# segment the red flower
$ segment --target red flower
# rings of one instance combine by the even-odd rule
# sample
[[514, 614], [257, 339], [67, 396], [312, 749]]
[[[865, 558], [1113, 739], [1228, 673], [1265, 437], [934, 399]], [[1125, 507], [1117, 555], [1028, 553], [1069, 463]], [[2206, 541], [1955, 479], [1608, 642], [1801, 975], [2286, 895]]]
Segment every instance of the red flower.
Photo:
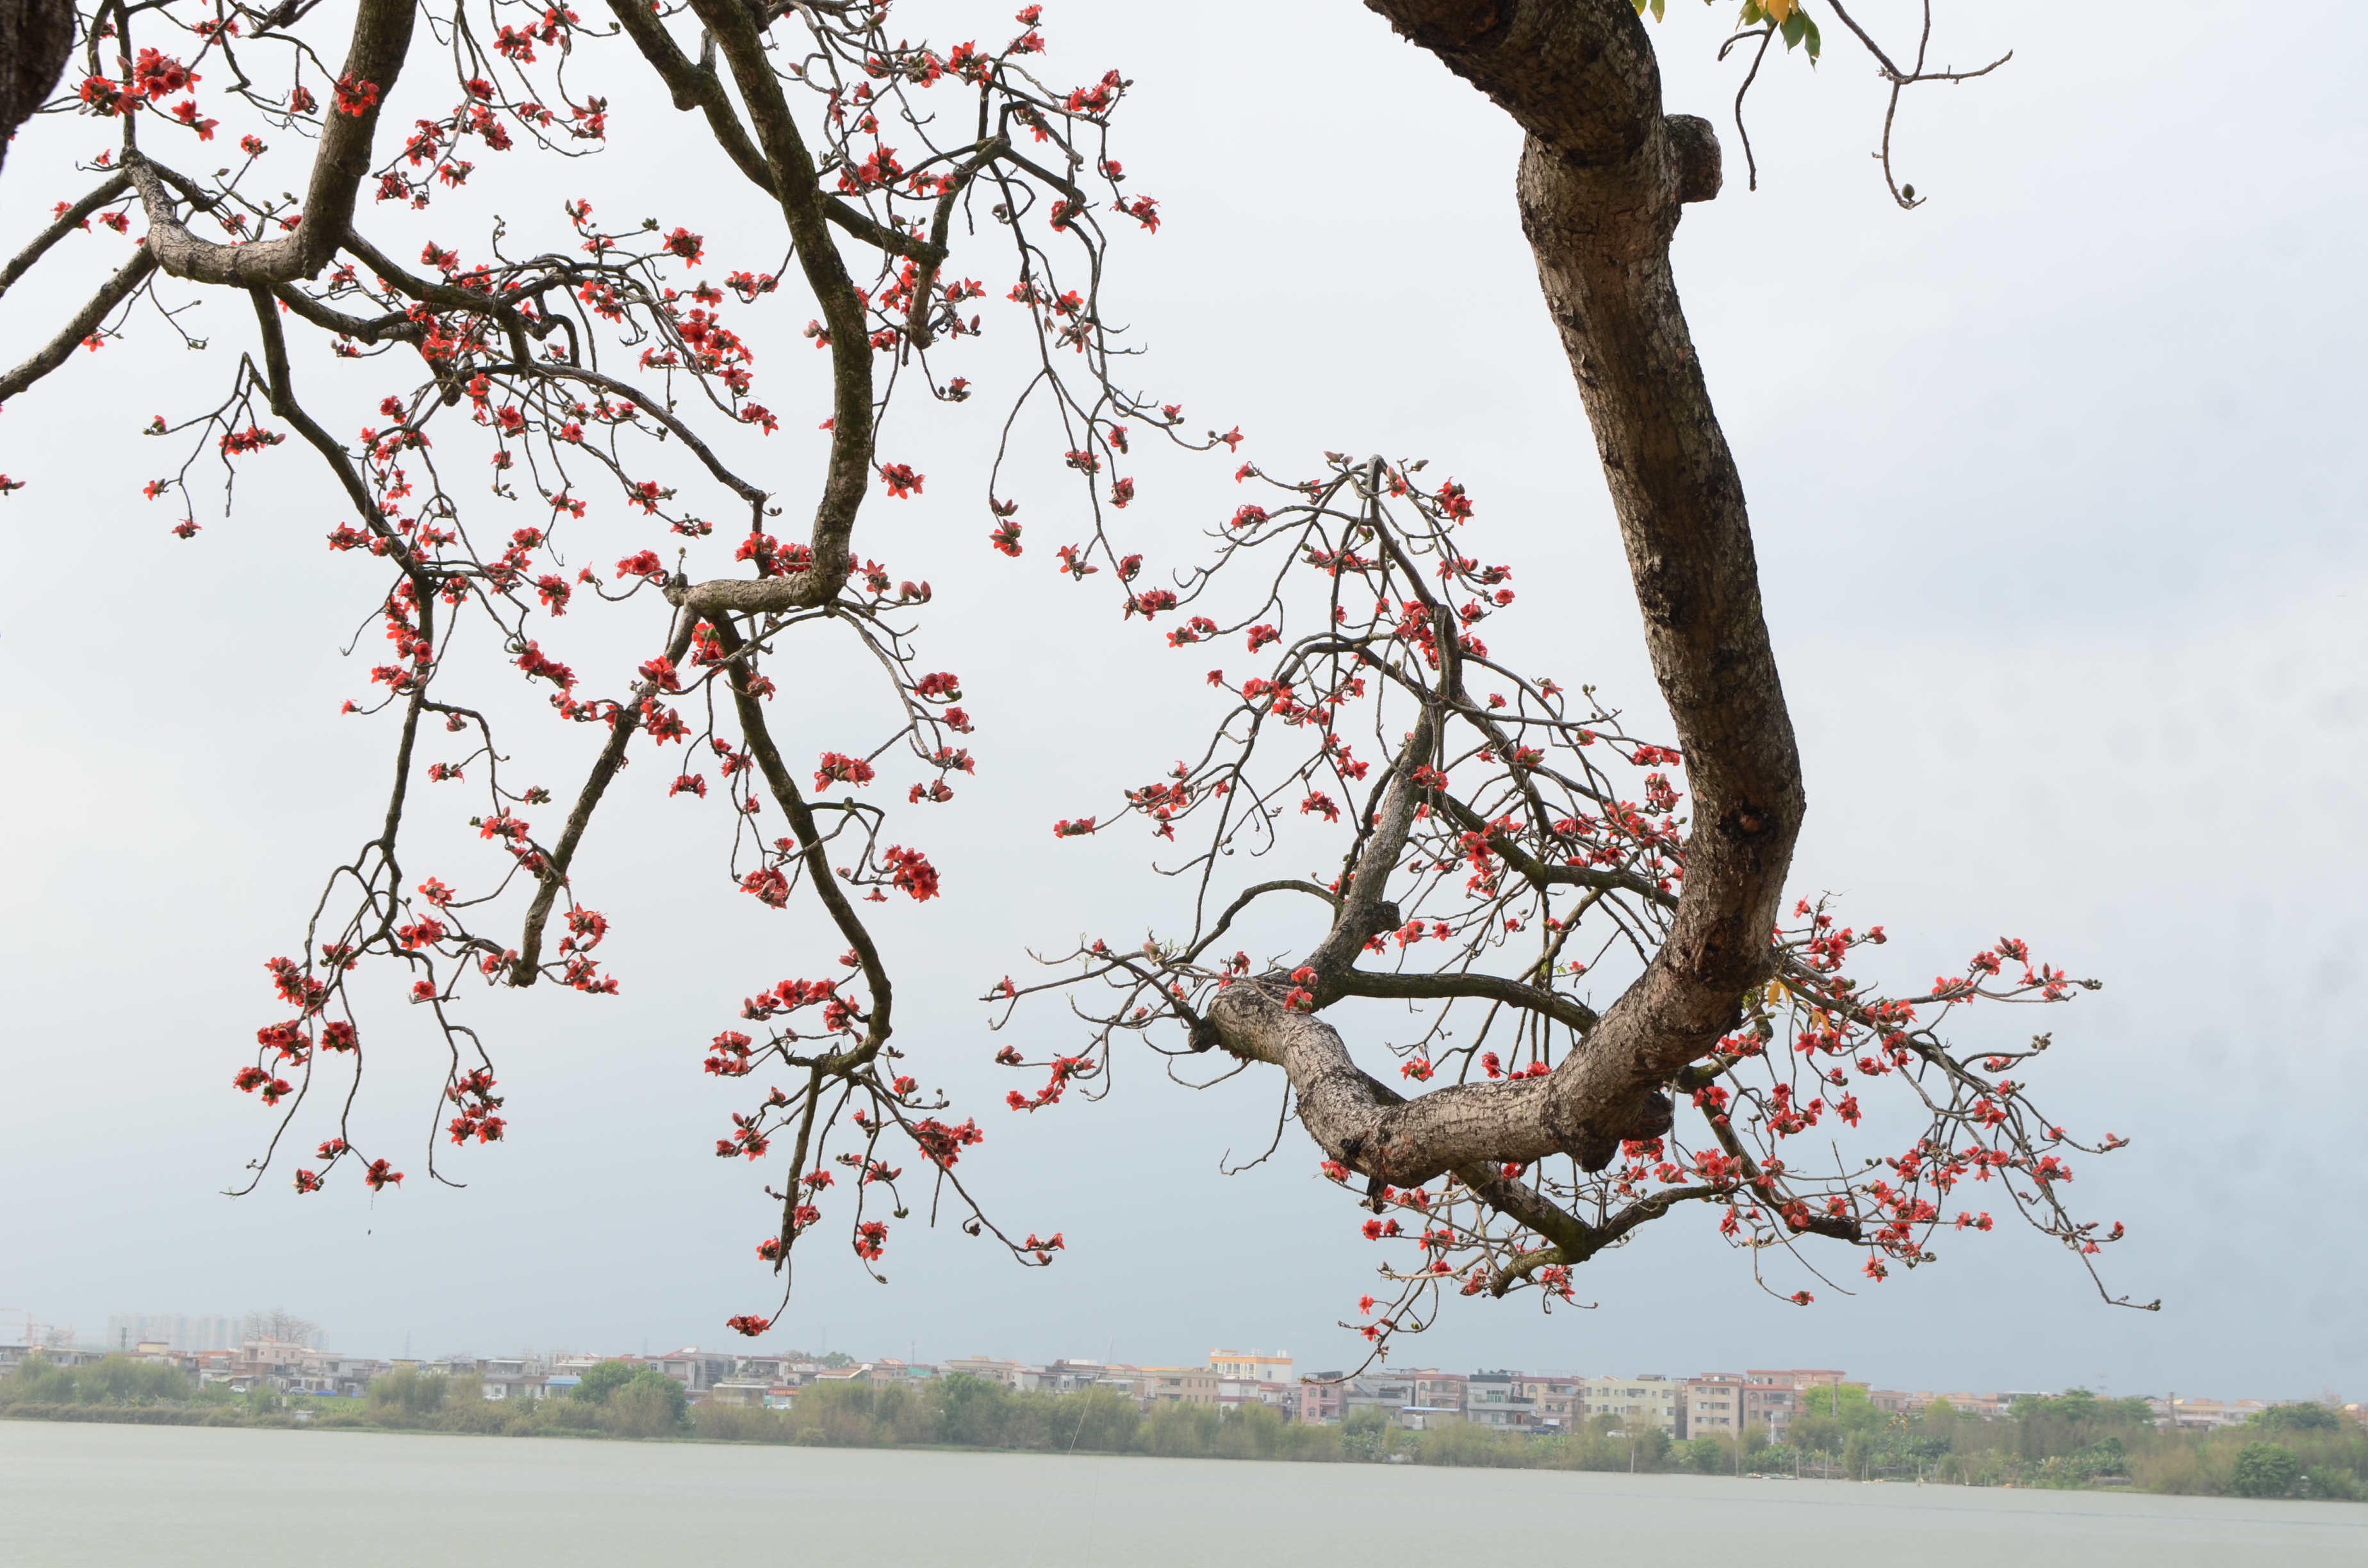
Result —
[[748, 873], [742, 881], [741, 888], [772, 908], [786, 907], [789, 892], [788, 881], [779, 869], [770, 868]]
[[824, 790], [831, 782], [841, 782], [862, 787], [875, 778], [875, 770], [868, 761], [862, 758], [827, 751], [821, 755], [819, 767], [814, 777], [816, 791]]
[[165, 55], [152, 48], [142, 48], [139, 53], [133, 74], [133, 90], [153, 102], [171, 94], [182, 92], [201, 79], [199, 74], [191, 72], [177, 60]]
[[893, 883], [920, 903], [937, 895], [939, 891], [939, 877], [922, 852], [892, 846], [882, 857], [884, 863], [891, 869]]
[[958, 1161], [960, 1149], [982, 1142], [984, 1135], [973, 1119], [967, 1119], [958, 1127], [950, 1126], [932, 1119], [925, 1119], [913, 1128], [915, 1140], [924, 1155], [941, 1168], [950, 1167]]

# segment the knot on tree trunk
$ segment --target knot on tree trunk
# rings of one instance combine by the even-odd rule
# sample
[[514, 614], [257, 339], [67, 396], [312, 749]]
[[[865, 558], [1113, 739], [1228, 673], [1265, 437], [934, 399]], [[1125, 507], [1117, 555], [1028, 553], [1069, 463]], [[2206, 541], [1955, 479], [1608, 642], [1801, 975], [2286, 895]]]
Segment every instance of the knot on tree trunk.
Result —
[[1693, 115], [1672, 115], [1665, 117], [1665, 126], [1678, 172], [1678, 193], [1680, 203], [1709, 201], [1718, 196], [1723, 185], [1722, 151], [1711, 121]]
[[1550, 1105], [1547, 1113], [1550, 1131], [1558, 1145], [1589, 1173], [1600, 1172], [1612, 1164], [1624, 1142], [1640, 1142], [1666, 1135], [1674, 1125], [1674, 1107], [1667, 1094], [1649, 1090], [1632, 1107], [1622, 1108], [1622, 1115], [1568, 1124]]

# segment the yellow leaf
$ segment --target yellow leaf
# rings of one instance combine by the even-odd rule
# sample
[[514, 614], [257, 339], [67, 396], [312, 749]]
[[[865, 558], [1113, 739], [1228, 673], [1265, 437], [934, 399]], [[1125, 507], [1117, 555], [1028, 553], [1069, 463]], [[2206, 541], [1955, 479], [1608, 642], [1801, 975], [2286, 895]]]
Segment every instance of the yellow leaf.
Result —
[[1760, 0], [1761, 8], [1770, 22], [1780, 27], [1785, 22], [1795, 7], [1796, 0]]

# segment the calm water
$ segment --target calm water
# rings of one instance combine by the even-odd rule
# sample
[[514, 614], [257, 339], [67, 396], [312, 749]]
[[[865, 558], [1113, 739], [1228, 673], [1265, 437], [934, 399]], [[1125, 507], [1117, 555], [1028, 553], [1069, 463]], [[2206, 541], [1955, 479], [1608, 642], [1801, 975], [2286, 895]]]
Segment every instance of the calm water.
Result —
[[88, 1426], [0, 1421], [0, 1562], [11, 1568], [74, 1564], [262, 1568], [336, 1563], [450, 1565], [558, 1563], [599, 1568], [740, 1561], [856, 1564], [912, 1562], [917, 1552], [973, 1568], [1076, 1568], [1102, 1564], [1295, 1568], [1381, 1559], [1413, 1563], [1541, 1561], [1577, 1565], [1698, 1561], [1844, 1568], [1858, 1564], [2004, 1568], [2368, 1564], [2368, 1506], [1884, 1485], [1377, 1467]]

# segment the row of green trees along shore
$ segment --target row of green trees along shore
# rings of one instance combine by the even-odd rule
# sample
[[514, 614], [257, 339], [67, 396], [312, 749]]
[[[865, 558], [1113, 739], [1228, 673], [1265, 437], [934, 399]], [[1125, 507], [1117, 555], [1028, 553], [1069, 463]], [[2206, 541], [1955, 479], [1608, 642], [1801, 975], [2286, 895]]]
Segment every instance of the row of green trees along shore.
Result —
[[2159, 1430], [2143, 1399], [2108, 1400], [2078, 1389], [2057, 1397], [2020, 1399], [2002, 1421], [1959, 1415], [1942, 1401], [1913, 1419], [1876, 1411], [1858, 1388], [1816, 1391], [1782, 1446], [1750, 1431], [1740, 1447], [1720, 1435], [1677, 1442], [1655, 1427], [1628, 1434], [1606, 1416], [1572, 1434], [1508, 1435], [1461, 1423], [1408, 1432], [1369, 1409], [1337, 1426], [1297, 1426], [1265, 1405], [1231, 1409], [1170, 1404], [1139, 1415], [1132, 1401], [1105, 1390], [1065, 1395], [1016, 1392], [962, 1374], [903, 1387], [852, 1381], [807, 1387], [791, 1410], [689, 1404], [679, 1383], [620, 1360], [596, 1364], [568, 1397], [490, 1403], [441, 1377], [400, 1370], [372, 1381], [365, 1398], [317, 1398], [195, 1387], [176, 1369], [119, 1356], [71, 1369], [34, 1358], [0, 1381], [0, 1415], [17, 1418], [747, 1442], [841, 1447], [939, 1447], [1194, 1458], [1766, 1475], [2069, 1488], [2125, 1485], [2157, 1493], [2330, 1499], [2368, 1498], [2368, 1436], [2358, 1423], [2319, 1403], [2271, 1406], [2244, 1426], [2205, 1434]]

